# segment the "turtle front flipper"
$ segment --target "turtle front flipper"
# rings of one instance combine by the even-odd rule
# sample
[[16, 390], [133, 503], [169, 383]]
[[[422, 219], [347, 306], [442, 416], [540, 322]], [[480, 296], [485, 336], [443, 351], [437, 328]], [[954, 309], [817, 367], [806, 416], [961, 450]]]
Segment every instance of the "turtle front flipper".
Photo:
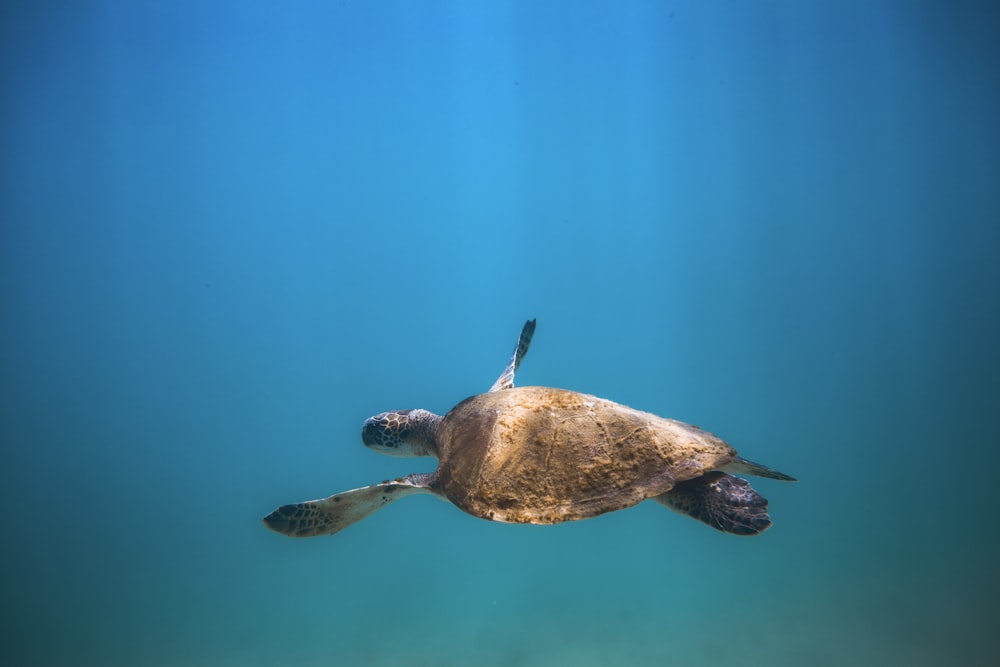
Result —
[[726, 472], [738, 474], [746, 474], [784, 481], [798, 482], [796, 478], [763, 465], [748, 460], [741, 457], [735, 457], [733, 461], [722, 467]]
[[273, 531], [292, 537], [307, 537], [333, 534], [352, 524], [361, 520], [399, 498], [417, 493], [437, 493], [432, 485], [432, 474], [417, 474], [339, 493], [326, 498], [281, 506], [263, 519], [264, 524]]
[[537, 322], [533, 319], [526, 321], [520, 334], [516, 347], [508, 364], [501, 375], [489, 390], [489, 392], [493, 392], [506, 389], [510, 389], [514, 387], [514, 376], [529, 348], [534, 331]]
[[768, 501], [754, 490], [746, 480], [718, 471], [711, 471], [699, 477], [677, 484], [672, 490], [655, 497], [658, 502], [674, 510], [703, 522], [721, 531], [741, 535], [757, 535], [772, 526], [768, 513]]

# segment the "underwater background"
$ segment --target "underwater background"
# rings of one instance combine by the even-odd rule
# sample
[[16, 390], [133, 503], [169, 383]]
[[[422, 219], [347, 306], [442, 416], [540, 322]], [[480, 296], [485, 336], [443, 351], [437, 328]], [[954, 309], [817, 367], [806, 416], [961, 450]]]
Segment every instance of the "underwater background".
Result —
[[[624, 665], [994, 665], [1000, 655], [997, 387], [1000, 361], [1000, 18], [994, 3], [963, 1], [727, 2], [6, 2], [0, 16], [0, 502], [0, 663], [13, 666]], [[577, 389], [710, 429], [752, 459], [799, 477], [797, 485], [758, 479], [752, 483], [771, 502], [772, 530], [754, 539], [725, 535], [651, 502], [582, 522], [540, 527], [486, 523], [428, 495], [407, 499], [332, 537], [292, 540], [266, 530], [260, 519], [275, 507], [434, 467], [434, 460], [381, 457], [360, 443], [361, 421], [382, 410], [420, 406], [440, 413], [494, 383], [524, 322], [534, 316], [539, 328], [516, 382]]]

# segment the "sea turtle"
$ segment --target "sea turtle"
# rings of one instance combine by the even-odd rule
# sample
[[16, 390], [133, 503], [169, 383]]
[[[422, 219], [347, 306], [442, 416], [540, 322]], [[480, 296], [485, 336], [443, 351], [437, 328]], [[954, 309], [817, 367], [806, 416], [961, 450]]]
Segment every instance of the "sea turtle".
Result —
[[465, 399], [443, 417], [421, 409], [384, 412], [366, 420], [361, 433], [365, 446], [393, 456], [435, 456], [440, 461], [436, 472], [410, 475], [315, 500], [281, 506], [263, 519], [268, 528], [289, 536], [302, 537], [336, 533], [401, 497], [418, 493], [431, 493], [480, 518], [505, 522], [547, 524], [582, 519], [635, 505], [648, 497], [726, 533], [757, 535], [772, 525], [767, 510], [768, 502], [733, 472], [793, 481], [792, 477], [739, 457], [733, 448], [716, 436], [697, 427], [578, 392], [545, 387], [514, 387], [514, 376], [530, 345], [536, 321], [527, 321], [507, 367], [488, 392]]

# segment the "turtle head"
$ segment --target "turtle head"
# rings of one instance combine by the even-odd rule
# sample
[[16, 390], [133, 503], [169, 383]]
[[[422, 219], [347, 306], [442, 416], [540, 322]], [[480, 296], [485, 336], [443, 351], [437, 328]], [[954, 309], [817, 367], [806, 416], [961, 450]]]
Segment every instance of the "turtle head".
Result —
[[369, 418], [363, 423], [362, 438], [365, 445], [372, 449], [385, 454], [398, 457], [435, 456], [437, 451], [436, 436], [441, 417], [424, 409], [407, 410], [384, 412]]

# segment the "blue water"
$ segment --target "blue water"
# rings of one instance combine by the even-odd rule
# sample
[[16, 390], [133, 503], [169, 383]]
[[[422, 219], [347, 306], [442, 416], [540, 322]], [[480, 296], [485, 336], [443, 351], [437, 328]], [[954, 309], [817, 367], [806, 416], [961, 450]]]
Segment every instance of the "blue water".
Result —
[[[0, 447], [0, 664], [21, 666], [524, 665], [994, 665], [1000, 652], [997, 399], [1000, 370], [1000, 17], [990, 2], [308, 2], [25, 2], [5, 2], [0, 17]], [[409, 498], [334, 536], [296, 541], [269, 532], [259, 519], [275, 507], [434, 467], [433, 460], [385, 458], [361, 446], [360, 422], [382, 410], [419, 406], [439, 412], [492, 385], [529, 316], [539, 327], [517, 382], [579, 389], [713, 430], [750, 458], [795, 475], [802, 482], [753, 481], [770, 502], [774, 528], [755, 539], [726, 535], [651, 503], [583, 522], [543, 527], [486, 523], [428, 496]]]

